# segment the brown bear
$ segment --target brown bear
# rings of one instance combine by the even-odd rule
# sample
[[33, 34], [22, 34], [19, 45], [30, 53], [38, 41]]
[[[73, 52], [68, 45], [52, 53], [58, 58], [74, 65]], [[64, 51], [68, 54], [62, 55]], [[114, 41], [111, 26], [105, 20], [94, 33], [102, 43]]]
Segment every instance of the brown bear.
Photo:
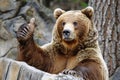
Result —
[[17, 39], [19, 42], [19, 49], [18, 60], [20, 61], [24, 61], [30, 65], [35, 67], [41, 70], [51, 73], [58, 74], [56, 73], [70, 74], [76, 76], [81, 77], [85, 80], [108, 80], [108, 70], [104, 60], [103, 59], [99, 46], [98, 41], [98, 34], [93, 22], [94, 11], [92, 7], [88, 7], [86, 8], [81, 10], [77, 10], [65, 11], [59, 8], [55, 9], [54, 14], [55, 19], [56, 17], [56, 22], [53, 30], [52, 41], [49, 43], [42, 46], [38, 46], [34, 41], [33, 38], [33, 34], [35, 26], [34, 21], [35, 23], [35, 19], [33, 18], [31, 19], [29, 24], [23, 24], [18, 30], [17, 35]]

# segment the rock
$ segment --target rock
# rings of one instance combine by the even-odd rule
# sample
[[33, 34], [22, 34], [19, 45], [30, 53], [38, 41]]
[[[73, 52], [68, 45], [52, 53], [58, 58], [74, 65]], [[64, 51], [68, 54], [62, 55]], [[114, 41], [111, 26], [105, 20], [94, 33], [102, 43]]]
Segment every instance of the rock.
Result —
[[18, 50], [17, 47], [13, 47], [10, 49], [9, 50], [6, 56], [4, 57], [9, 58], [16, 60], [18, 54]]
[[[17, 40], [14, 38], [12, 39], [5, 41], [0, 41], [0, 57], [6, 57], [4, 56], [8, 57], [6, 56], [13, 58], [15, 58], [18, 52], [16, 51], [15, 53], [15, 50], [13, 54], [12, 52], [10, 57], [10, 54], [7, 54], [14, 51], [11, 51], [12, 49], [17, 48], [18, 44]], [[11, 55], [14, 54], [15, 54], [16, 52], [16, 55]]]
[[10, 11], [0, 15], [0, 19], [4, 19], [3, 20], [5, 19], [14, 17], [16, 12], [15, 10], [11, 11]]
[[[11, 32], [9, 32], [3, 27], [3, 23], [4, 22], [0, 21], [0, 26], [1, 24], [0, 29], [0, 57], [6, 57], [4, 56], [8, 57], [12, 57], [10, 58], [15, 59], [16, 55], [12, 55], [13, 54], [13, 50], [11, 49], [16, 48], [17, 47], [17, 43], [18, 44], [16, 39], [14, 38], [13, 37], [10, 33]], [[17, 55], [17, 51], [14, 51], [14, 54], [16, 53]], [[11, 53], [11, 56], [10, 54], [7, 53]], [[11, 51], [12, 50], [12, 53]], [[8, 55], [10, 56], [7, 56]]]
[[12, 35], [10, 35], [10, 34], [3, 26], [3, 22], [0, 22], [0, 41], [3, 40], [5, 41], [11, 39]]
[[15, 0], [0, 0], [0, 8], [1, 12], [4, 12], [9, 11], [15, 9], [16, 5], [17, 7]]
[[12, 36], [16, 37], [16, 32], [20, 26], [21, 25], [25, 23], [26, 23], [26, 22], [23, 17], [19, 16], [16, 17], [8, 20], [5, 20], [3, 23], [4, 28], [9, 32], [10, 32]]
[[15, 16], [21, 4], [19, 1], [13, 0], [0, 0], [0, 9], [1, 15], [0, 13], [0, 18], [3, 19], [11, 18]]

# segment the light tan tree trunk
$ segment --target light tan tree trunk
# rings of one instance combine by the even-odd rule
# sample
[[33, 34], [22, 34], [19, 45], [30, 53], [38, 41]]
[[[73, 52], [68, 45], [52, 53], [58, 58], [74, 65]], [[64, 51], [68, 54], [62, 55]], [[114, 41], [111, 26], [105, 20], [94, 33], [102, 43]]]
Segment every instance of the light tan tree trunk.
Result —
[[83, 80], [83, 78], [80, 78], [68, 75], [61, 74], [55, 75], [57, 74], [50, 74], [46, 72], [44, 72], [34, 68], [35, 67], [32, 67], [23, 62], [20, 62], [13, 60], [5, 58], [0, 58], [0, 80]]
[[118, 75], [120, 76], [120, 67], [119, 69], [120, 65], [120, 0], [89, 0], [89, 5], [93, 7], [95, 11], [95, 15], [94, 20], [96, 28], [97, 27], [99, 34], [99, 41], [100, 45], [103, 55], [104, 58], [108, 66], [109, 70], [109, 73], [111, 77], [113, 74], [114, 79], [112, 80], [116, 80], [120, 79], [120, 77], [118, 77]]

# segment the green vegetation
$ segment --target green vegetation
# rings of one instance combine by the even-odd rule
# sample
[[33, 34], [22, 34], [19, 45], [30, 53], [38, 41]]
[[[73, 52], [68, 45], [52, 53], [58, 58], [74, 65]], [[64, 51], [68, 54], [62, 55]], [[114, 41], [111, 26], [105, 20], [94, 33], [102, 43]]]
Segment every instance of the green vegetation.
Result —
[[81, 0], [80, 5], [83, 7], [87, 7], [88, 5], [86, 2], [82, 1]]

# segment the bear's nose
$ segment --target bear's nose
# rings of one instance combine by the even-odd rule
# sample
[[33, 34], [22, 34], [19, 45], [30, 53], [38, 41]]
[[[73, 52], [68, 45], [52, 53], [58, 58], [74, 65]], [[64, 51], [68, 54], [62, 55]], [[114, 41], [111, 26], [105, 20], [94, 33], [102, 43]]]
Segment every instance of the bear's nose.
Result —
[[64, 30], [63, 33], [64, 36], [68, 37], [70, 35], [70, 31], [68, 30]]

